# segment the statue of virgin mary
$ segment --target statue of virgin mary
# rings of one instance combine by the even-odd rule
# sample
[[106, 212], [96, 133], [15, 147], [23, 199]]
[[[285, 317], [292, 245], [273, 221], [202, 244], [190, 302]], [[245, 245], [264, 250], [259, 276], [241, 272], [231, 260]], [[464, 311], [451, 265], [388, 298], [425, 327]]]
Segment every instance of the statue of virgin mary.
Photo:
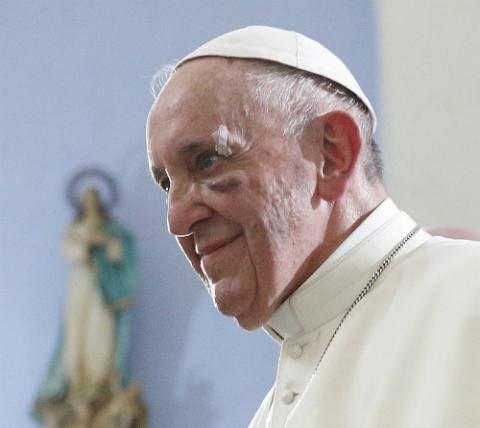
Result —
[[132, 236], [128, 231], [110, 218], [97, 190], [89, 186], [81, 194], [75, 219], [69, 228], [63, 242], [63, 254], [71, 264], [71, 269], [62, 329], [56, 352], [36, 403], [36, 417], [48, 428], [87, 428], [95, 426], [95, 418], [101, 413], [103, 420], [108, 420], [104, 408], [115, 408], [111, 401], [129, 398], [131, 406], [125, 405], [119, 411], [126, 413], [128, 408], [133, 416], [123, 420], [132, 420], [124, 428], [143, 427], [145, 422], [145, 409], [140, 399], [138, 386], [129, 385], [129, 377], [126, 363], [128, 346], [132, 294], [135, 283], [135, 254]]

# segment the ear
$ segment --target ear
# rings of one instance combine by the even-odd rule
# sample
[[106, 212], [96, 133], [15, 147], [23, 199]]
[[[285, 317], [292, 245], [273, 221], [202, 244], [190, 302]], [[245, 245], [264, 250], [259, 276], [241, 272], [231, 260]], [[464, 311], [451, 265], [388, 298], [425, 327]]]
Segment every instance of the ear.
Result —
[[317, 118], [312, 122], [320, 151], [318, 170], [318, 191], [323, 200], [334, 201], [341, 197], [347, 190], [353, 174], [356, 169], [362, 142], [359, 128], [353, 117], [348, 113], [341, 111], [333, 111]]

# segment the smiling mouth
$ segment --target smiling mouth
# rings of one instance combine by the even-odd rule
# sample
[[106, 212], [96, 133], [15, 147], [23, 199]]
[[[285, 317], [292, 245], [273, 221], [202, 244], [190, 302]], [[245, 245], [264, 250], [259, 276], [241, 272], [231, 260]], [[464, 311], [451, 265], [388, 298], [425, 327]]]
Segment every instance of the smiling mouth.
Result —
[[210, 244], [199, 247], [196, 251], [200, 258], [207, 256], [209, 256], [218, 251], [229, 245], [239, 238], [241, 234], [238, 234], [231, 237], [220, 240]]

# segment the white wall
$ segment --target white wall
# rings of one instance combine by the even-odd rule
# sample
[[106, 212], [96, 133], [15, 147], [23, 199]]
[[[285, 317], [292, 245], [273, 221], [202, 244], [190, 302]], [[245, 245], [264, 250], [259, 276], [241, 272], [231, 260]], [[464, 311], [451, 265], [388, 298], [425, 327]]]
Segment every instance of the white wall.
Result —
[[479, 179], [480, 140], [479, 136], [480, 112], [478, 105], [480, 97], [480, 2], [473, 0], [377, 0], [379, 31], [380, 61], [382, 72], [381, 94], [383, 109], [382, 133], [387, 161], [387, 175], [390, 191], [398, 204], [424, 225], [468, 227], [480, 232], [480, 199], [478, 191]]

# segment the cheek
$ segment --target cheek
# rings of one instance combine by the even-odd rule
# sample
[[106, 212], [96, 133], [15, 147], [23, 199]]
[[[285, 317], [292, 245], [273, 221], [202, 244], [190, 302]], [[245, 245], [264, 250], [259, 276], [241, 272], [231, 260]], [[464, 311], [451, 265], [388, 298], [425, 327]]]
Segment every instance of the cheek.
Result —
[[294, 236], [297, 229], [301, 225], [311, 209], [311, 203], [312, 187], [308, 186], [306, 181], [290, 176], [278, 177], [270, 181], [267, 187], [264, 189], [260, 204], [256, 205], [262, 207], [259, 213], [258, 220], [259, 224], [255, 227], [264, 229], [269, 238], [274, 243], [288, 237]]
[[315, 231], [307, 231], [305, 225], [312, 214], [312, 196], [314, 192], [314, 184], [301, 177], [284, 176], [272, 180], [254, 197], [249, 198], [249, 211], [255, 213], [246, 229], [252, 259], [255, 265], [259, 286], [259, 292], [263, 295], [262, 299], [268, 302], [275, 300], [292, 278], [298, 268], [299, 260], [302, 255], [302, 240]]

